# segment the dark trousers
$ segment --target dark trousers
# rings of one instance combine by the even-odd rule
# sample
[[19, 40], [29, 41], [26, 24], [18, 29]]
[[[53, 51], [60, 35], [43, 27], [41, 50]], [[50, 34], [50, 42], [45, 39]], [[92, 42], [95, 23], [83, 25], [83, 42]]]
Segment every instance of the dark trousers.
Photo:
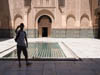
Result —
[[21, 53], [22, 51], [25, 57], [26, 62], [28, 58], [27, 48], [25, 46], [21, 46], [17, 45], [17, 56], [20, 63], [21, 55]]

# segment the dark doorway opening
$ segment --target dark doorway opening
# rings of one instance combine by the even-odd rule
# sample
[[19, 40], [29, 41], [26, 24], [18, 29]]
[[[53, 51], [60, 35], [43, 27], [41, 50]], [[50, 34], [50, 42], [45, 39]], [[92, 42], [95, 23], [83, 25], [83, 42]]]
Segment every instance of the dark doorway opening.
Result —
[[48, 28], [47, 27], [43, 27], [42, 30], [42, 37], [48, 37]]
[[41, 18], [38, 19], [38, 33], [39, 37], [50, 37], [51, 31], [51, 25], [52, 21], [50, 17], [47, 15], [43, 15], [39, 17]]

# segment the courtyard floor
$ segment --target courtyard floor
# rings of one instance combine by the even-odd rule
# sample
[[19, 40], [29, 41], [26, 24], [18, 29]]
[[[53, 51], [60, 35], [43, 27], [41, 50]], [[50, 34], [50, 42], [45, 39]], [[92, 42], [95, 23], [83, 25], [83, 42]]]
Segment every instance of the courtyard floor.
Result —
[[[70, 61], [66, 60], [62, 61], [64, 60], [59, 61], [55, 60], [57, 61], [52, 60], [48, 61], [48, 60], [43, 61], [41, 60], [42, 61], [34, 60], [35, 59], [29, 61], [33, 64], [29, 66], [26, 66], [24, 61], [22, 61], [22, 66], [20, 69], [18, 66], [18, 62], [15, 60], [0, 60], [0, 75], [100, 75], [100, 40], [96, 39], [82, 38], [66, 38], [68, 39], [60, 38], [61, 39], [53, 38], [38, 38], [34, 39], [30, 38], [27, 40], [30, 42], [51, 42], [64, 43], [64, 45], [68, 47], [75, 55], [81, 59], [81, 60]], [[0, 57], [6, 53], [2, 54], [4, 50], [5, 50], [11, 47], [16, 45], [16, 42], [15, 44], [14, 39], [9, 39], [11, 40], [1, 41], [0, 44]]]

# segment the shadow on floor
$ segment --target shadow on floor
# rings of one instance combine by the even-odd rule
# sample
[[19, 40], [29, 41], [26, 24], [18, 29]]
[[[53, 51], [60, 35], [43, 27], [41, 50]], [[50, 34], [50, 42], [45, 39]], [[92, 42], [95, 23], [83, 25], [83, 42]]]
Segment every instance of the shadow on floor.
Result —
[[29, 61], [32, 62], [32, 65], [28, 67], [25, 65], [25, 61], [21, 61], [22, 65], [22, 67], [20, 68], [18, 67], [18, 63], [15, 59], [15, 61], [11, 60], [4, 60], [6, 61], [0, 60], [0, 75], [100, 75], [100, 59], [98, 58], [92, 59], [92, 58], [90, 59], [83, 59], [80, 61], [33, 61], [35, 60], [31, 61], [33, 60]]

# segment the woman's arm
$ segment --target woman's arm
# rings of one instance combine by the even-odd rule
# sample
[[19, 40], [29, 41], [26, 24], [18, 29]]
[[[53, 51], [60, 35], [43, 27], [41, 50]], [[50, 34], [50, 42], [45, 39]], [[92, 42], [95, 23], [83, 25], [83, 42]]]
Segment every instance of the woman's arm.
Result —
[[18, 32], [19, 27], [20, 29], [20, 25], [18, 26], [17, 27], [15, 30], [16, 35]]

